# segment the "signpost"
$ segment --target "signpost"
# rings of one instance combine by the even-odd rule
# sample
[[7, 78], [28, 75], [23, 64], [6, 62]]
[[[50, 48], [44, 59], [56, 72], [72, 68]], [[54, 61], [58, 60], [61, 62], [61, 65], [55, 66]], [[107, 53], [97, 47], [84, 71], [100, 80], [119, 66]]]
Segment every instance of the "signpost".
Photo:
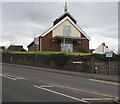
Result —
[[95, 67], [94, 71], [95, 69], [95, 74], [97, 74], [98, 68], [96, 65]]
[[113, 52], [111, 51], [107, 52], [106, 53], [106, 57], [108, 57], [109, 58], [108, 71], [109, 76], [110, 74], [110, 69], [111, 71], [110, 62], [110, 58], [112, 58], [113, 56]]

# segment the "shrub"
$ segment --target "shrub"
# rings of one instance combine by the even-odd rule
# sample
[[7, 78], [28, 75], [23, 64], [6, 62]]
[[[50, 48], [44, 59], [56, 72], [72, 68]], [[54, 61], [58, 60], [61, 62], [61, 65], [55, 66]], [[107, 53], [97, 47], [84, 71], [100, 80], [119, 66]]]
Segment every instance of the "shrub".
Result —
[[91, 59], [91, 55], [87, 55], [85, 56], [81, 56], [82, 61], [90, 61]]
[[51, 54], [50, 57], [59, 68], [64, 68], [65, 64], [69, 61], [70, 57], [70, 55], [60, 54]]
[[88, 50], [84, 48], [80, 48], [80, 50], [79, 48], [80, 52], [84, 53], [88, 53]]
[[[104, 61], [108, 61], [108, 57], [106, 57], [106, 54], [93, 54], [93, 56], [99, 60]], [[110, 58], [111, 61], [119, 61], [120, 59], [120, 55], [113, 54], [113, 57]]]
[[108, 61], [108, 59], [107, 59], [105, 54], [93, 54], [94, 57], [99, 60], [104, 61]]

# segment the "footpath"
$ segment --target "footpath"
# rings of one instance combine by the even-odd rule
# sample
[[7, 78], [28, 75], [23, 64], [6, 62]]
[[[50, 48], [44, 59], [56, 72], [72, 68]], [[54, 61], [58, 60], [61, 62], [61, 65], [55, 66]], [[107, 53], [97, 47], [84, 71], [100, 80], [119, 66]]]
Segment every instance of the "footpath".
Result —
[[118, 75], [106, 75], [96, 74], [86, 73], [80, 72], [68, 71], [62, 70], [58, 69], [60, 70], [56, 69], [46, 68], [41, 67], [29, 66], [24, 65], [10, 64], [6, 63], [8, 64], [4, 63], [2, 63], [3, 65], [7, 65], [21, 67], [30, 68], [31, 69], [43, 71], [51, 72], [64, 74], [77, 76], [89, 78], [94, 79], [108, 81], [115, 82], [119, 82], [120, 83], [119, 79], [118, 81], [119, 77]]

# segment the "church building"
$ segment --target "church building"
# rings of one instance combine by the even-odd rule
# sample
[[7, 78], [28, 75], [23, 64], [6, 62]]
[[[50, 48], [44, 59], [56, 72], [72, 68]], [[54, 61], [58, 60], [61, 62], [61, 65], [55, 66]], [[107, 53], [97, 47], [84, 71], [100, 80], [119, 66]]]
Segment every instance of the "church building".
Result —
[[53, 26], [46, 31], [42, 34], [36, 39], [27, 46], [28, 47], [28, 51], [54, 51], [71, 52], [80, 52], [80, 49], [85, 49], [89, 51], [89, 44], [90, 38], [77, 24], [77, 23], [76, 19], [72, 16], [71, 15], [67, 10], [67, 4], [65, 3], [64, 13], [53, 22]]

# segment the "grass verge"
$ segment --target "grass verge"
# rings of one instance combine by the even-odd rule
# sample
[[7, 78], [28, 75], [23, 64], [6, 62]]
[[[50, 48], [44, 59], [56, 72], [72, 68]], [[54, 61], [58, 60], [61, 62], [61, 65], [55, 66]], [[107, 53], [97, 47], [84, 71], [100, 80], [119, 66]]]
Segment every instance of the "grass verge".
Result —
[[60, 54], [73, 55], [78, 55], [82, 56], [87, 55], [92, 55], [92, 53], [88, 53], [74, 52], [57, 52], [49, 51], [45, 51], [39, 52], [41, 51], [31, 52], [25, 52], [19, 51], [21, 52], [17, 51], [3, 51], [3, 53], [7, 53], [20, 54]]

